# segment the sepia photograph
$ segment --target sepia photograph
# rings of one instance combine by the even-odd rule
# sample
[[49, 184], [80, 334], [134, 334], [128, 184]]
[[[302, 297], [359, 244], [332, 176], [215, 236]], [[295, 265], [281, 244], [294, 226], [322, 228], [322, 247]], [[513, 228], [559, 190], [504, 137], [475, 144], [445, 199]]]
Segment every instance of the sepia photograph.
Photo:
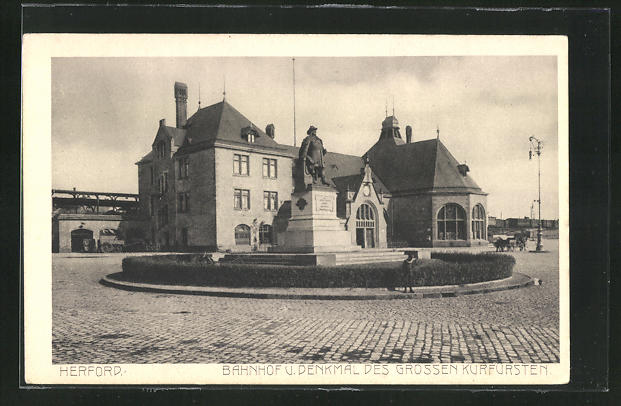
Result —
[[93, 35], [31, 35], [25, 42], [24, 83], [24, 149], [33, 153], [45, 181], [25, 170], [25, 211], [37, 212], [40, 253], [25, 252], [25, 329], [26, 377], [35, 383], [341, 384], [561, 384], [569, 381], [569, 319], [567, 45], [565, 37], [334, 35], [155, 35], [135, 36]]

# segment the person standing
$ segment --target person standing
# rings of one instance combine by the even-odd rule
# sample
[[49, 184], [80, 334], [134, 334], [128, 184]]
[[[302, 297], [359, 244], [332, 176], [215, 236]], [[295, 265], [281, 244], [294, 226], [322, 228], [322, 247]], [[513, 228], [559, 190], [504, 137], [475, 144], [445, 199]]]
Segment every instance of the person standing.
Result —
[[404, 285], [404, 293], [406, 293], [409, 287], [409, 292], [413, 292], [412, 285], [413, 287], [415, 277], [414, 272], [414, 264], [415, 262], [414, 253], [408, 251], [408, 257], [403, 261], [402, 268], [402, 278]]

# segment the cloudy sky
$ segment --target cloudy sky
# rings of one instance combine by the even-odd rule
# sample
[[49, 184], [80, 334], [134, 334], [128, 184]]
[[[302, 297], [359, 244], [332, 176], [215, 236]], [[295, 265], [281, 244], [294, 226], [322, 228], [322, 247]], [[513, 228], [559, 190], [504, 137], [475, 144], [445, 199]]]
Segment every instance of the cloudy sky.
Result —
[[[537, 163], [528, 160], [529, 136], [533, 135], [544, 141], [542, 160], [542, 217], [558, 218], [557, 103], [557, 57], [545, 56], [407, 57], [295, 58], [297, 140], [302, 138], [310, 124], [315, 125], [329, 151], [363, 155], [378, 138], [387, 105], [390, 115], [393, 109], [402, 127], [413, 126], [413, 141], [435, 138], [438, 126], [441, 139], [458, 161], [467, 163], [472, 177], [488, 194], [489, 215], [505, 217], [529, 216], [532, 201], [537, 198]], [[225, 79], [227, 100], [261, 129], [273, 122], [278, 143], [293, 144], [293, 94], [291, 58], [270, 57], [250, 58], [52, 58], [52, 180], [54, 188], [137, 193], [137, 161], [149, 151], [161, 118], [166, 118], [170, 126], [175, 124], [174, 81], [186, 82], [189, 88], [188, 110], [190, 115], [197, 110], [199, 83], [202, 107], [221, 101]]]

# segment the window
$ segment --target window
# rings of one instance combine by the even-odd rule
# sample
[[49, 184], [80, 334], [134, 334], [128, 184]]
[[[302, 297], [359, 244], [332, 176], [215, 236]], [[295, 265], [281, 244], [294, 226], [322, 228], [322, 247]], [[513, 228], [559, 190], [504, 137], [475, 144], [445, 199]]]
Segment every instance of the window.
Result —
[[438, 214], [437, 220], [438, 230], [438, 240], [466, 240], [466, 217], [464, 209], [460, 206], [453, 203], [449, 203], [441, 208]]
[[474, 205], [472, 216], [472, 239], [486, 239], [485, 214], [485, 210], [481, 204]]
[[156, 153], [158, 158], [164, 158], [166, 153], [166, 145], [164, 141], [161, 141], [156, 144]]
[[168, 190], [168, 172], [164, 172], [160, 175], [159, 184], [159, 188], [160, 194], [163, 194], [167, 192]]
[[234, 208], [240, 210], [248, 210], [250, 207], [250, 195], [249, 197], [250, 192], [249, 190], [241, 189], [234, 189]]
[[277, 178], [277, 160], [275, 159], [263, 158], [263, 177], [270, 178]]
[[240, 224], [236, 226], [234, 231], [235, 235], [235, 244], [238, 245], [250, 245], [250, 241], [251, 233], [250, 228], [248, 225], [244, 224]]
[[252, 124], [249, 126], [245, 127], [241, 129], [241, 137], [249, 143], [254, 143], [256, 139], [256, 138], [259, 134], [258, 133]]
[[186, 228], [182, 228], [181, 231], [181, 243], [183, 247], [187, 247], [188, 245], [188, 229]]
[[265, 210], [273, 211], [278, 210], [278, 192], [264, 191], [264, 195], [263, 199], [264, 209]]
[[185, 192], [181, 193], [178, 193], [177, 198], [177, 211], [181, 213], [188, 212], [189, 210], [189, 193]]
[[249, 173], [249, 156], [247, 155], [234, 154], [233, 169], [233, 173], [237, 175], [242, 175], [247, 176]]
[[260, 228], [259, 229], [259, 236], [260, 244], [271, 244], [272, 242], [272, 226], [268, 224], [261, 224]]
[[164, 226], [168, 224], [168, 209], [167, 205], [165, 205], [161, 207], [159, 211], [159, 225], [160, 227]]
[[150, 199], [150, 203], [149, 210], [150, 216], [154, 216], [155, 215], [157, 196], [151, 196]]
[[188, 157], [183, 157], [177, 161], [178, 163], [178, 170], [179, 178], [182, 179], [188, 178], [189, 172], [189, 161]]
[[376, 235], [375, 231], [376, 225], [375, 216], [375, 212], [371, 205], [364, 203], [359, 206], [356, 213], [356, 243], [363, 248], [374, 248], [375, 246]]
[[149, 167], [150, 171], [150, 183], [152, 186], [155, 182], [155, 171], [153, 166], [151, 166]]

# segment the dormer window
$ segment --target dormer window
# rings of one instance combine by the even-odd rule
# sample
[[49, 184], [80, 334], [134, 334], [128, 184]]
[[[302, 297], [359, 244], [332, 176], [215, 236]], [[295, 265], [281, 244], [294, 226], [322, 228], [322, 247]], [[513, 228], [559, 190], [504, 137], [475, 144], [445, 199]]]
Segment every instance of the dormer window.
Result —
[[460, 164], [456, 166], [461, 175], [465, 177], [469, 171], [469, 167], [465, 164]]
[[244, 140], [249, 143], [255, 143], [256, 139], [259, 135], [257, 131], [252, 127], [246, 127], [241, 130], [241, 135]]
[[166, 150], [166, 146], [165, 142], [161, 141], [156, 144], [156, 154], [158, 158], [164, 158], [165, 156]]

